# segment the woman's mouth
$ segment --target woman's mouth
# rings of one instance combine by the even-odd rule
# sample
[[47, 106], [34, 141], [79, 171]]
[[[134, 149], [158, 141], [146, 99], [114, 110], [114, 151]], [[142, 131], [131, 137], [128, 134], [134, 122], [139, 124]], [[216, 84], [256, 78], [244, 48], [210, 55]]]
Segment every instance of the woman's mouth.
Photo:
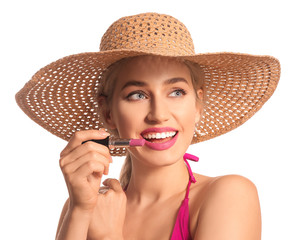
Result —
[[146, 140], [145, 145], [146, 146], [154, 150], [165, 150], [173, 146], [177, 139], [178, 135], [178, 131], [172, 128], [171, 128], [165, 127], [167, 128], [153, 128], [147, 129], [141, 133], [141, 136]]
[[160, 132], [162, 133], [156, 132], [151, 132], [143, 135], [143, 138], [147, 141], [155, 143], [161, 143], [166, 142], [172, 139], [177, 133], [177, 131], [171, 131], [167, 132]]

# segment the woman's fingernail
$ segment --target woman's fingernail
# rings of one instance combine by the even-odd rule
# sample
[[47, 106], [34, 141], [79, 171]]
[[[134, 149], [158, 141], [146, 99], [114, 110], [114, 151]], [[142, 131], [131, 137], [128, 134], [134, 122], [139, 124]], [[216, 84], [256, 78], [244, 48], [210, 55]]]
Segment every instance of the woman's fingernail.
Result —
[[106, 132], [104, 128], [99, 130], [101, 135], [104, 136], [109, 136], [110, 134], [111, 133]]

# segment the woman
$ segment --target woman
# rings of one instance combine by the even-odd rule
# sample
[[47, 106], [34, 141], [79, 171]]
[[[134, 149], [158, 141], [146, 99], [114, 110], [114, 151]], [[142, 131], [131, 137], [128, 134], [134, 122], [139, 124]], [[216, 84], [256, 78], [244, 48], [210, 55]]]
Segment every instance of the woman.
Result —
[[[185, 154], [189, 145], [218, 136], [235, 128], [251, 117], [265, 102], [272, 94], [278, 82], [280, 70], [278, 61], [271, 57], [227, 53], [223, 54], [195, 54], [190, 36], [184, 25], [170, 16], [150, 13], [122, 18], [112, 24], [101, 40], [100, 52], [72, 55], [57, 61], [40, 70], [33, 78], [17, 95], [17, 101], [22, 109], [34, 120], [49, 131], [69, 141], [60, 158], [60, 166], [64, 175], [69, 193], [69, 198], [63, 208], [57, 231], [57, 239], [238, 239], [260, 239], [261, 233], [260, 207], [256, 188], [253, 183], [244, 177], [232, 175], [217, 177], [209, 177], [192, 173], [187, 160], [198, 160], [195, 156]], [[141, 147], [119, 148], [110, 149], [105, 146], [89, 140], [98, 140], [106, 138], [109, 134], [122, 138], [145, 139], [145, 145]], [[105, 187], [99, 188], [103, 174], [107, 175], [112, 155], [127, 155], [125, 164], [121, 172], [120, 182], [115, 179], [108, 179], [103, 183]]]

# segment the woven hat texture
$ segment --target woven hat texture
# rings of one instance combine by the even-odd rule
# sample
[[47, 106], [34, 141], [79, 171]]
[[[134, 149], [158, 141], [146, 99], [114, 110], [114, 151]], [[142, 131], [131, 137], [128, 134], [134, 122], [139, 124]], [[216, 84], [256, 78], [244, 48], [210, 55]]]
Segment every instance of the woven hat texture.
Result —
[[[195, 54], [193, 41], [187, 28], [178, 20], [168, 15], [153, 13], [146, 13], [121, 18], [112, 24], [101, 38], [100, 51], [71, 55], [58, 60], [40, 69], [32, 78], [16, 95], [16, 100], [21, 109], [34, 121], [50, 132], [63, 139], [69, 140], [76, 131], [88, 129], [98, 129], [105, 125], [101, 122], [96, 97], [104, 71], [113, 63], [123, 58], [150, 54], [180, 58], [194, 62], [200, 65], [201, 70], [204, 74], [207, 99], [203, 116], [195, 131], [192, 143], [204, 141], [226, 133], [241, 125], [256, 113], [270, 97], [276, 88], [280, 75], [280, 63], [275, 57], [233, 53], [213, 53]], [[125, 155], [126, 151], [122, 148], [116, 148], [110, 151], [112, 155]]]

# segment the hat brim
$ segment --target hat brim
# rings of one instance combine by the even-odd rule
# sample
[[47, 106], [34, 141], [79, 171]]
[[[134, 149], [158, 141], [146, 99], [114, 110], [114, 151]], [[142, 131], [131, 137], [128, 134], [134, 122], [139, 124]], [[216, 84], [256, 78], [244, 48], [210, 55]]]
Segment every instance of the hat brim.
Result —
[[[158, 55], [151, 52], [123, 50], [122, 49], [99, 52], [82, 53], [68, 56], [58, 60], [40, 69], [32, 78], [16, 95], [16, 100], [21, 109], [34, 121], [53, 134], [68, 141], [76, 131], [88, 129], [98, 129], [104, 126], [100, 119], [96, 95], [103, 73], [109, 65], [123, 58], [151, 54]], [[271, 96], [275, 90], [280, 76], [280, 65], [278, 60], [270, 56], [263, 56], [235, 53], [227, 53], [208, 53], [184, 56], [160, 55], [165, 56], [185, 59], [199, 64], [204, 75], [207, 100], [204, 109], [204, 113], [194, 135], [192, 143], [204, 141], [231, 131], [245, 122], [255, 114]], [[125, 155], [125, 149], [117, 148], [111, 151], [111, 155]]]

